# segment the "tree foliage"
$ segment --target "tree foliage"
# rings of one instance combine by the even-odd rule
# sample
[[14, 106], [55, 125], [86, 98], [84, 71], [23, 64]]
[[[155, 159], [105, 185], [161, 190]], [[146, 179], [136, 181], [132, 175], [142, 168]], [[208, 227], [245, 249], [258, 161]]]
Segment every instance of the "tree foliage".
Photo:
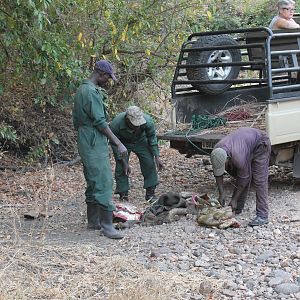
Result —
[[4, 0], [0, 7], [1, 56], [2, 66], [2, 85], [0, 89], [9, 88], [16, 82], [30, 85], [39, 92], [36, 102], [43, 105], [45, 101], [52, 105], [56, 104], [58, 100], [66, 100], [90, 65], [91, 57], [106, 58], [117, 62], [120, 66], [121, 78], [129, 72], [137, 77], [151, 75], [158, 65], [165, 66], [176, 57], [175, 47], [178, 48], [186, 34], [188, 18], [195, 18], [195, 12], [192, 6], [199, 5], [199, 1], [176, 1], [172, 2], [160, 1], [109, 1], [99, 0], [95, 1], [79, 0], [74, 1], [66, 0], [20, 0], [14, 1]]
[[246, 1], [243, 6], [237, 1], [214, 0], [210, 1], [195, 1], [175, 0], [171, 1], [155, 0], [97, 0], [93, 1], [85, 0], [18, 0], [14, 1], [3, 0], [0, 6], [1, 59], [2, 89], [11, 87], [15, 82], [30, 83], [39, 93], [41, 97], [35, 101], [42, 103], [46, 101], [54, 106], [63, 96], [67, 97], [74, 89], [79, 80], [86, 75], [85, 72], [92, 63], [91, 58], [107, 58], [119, 64], [120, 70], [120, 77], [127, 82], [132, 79], [150, 77], [157, 74], [157, 69], [174, 64], [180, 45], [191, 31], [211, 30], [254, 25], [262, 25], [263, 17], [270, 15], [270, 1], [255, 1], [256, 5], [251, 1]]
[[244, 28], [255, 27], [268, 26], [272, 17], [277, 13], [276, 1], [272, 0], [246, 0], [242, 2], [235, 0], [227, 1], [229, 0], [212, 0], [207, 2], [205, 12], [197, 21], [191, 24], [192, 30], [196, 32], [198, 31], [217, 30], [227, 30], [237, 28]]
[[[0, 8], [0, 93], [7, 101], [7, 92], [26, 90], [30, 95], [24, 109], [17, 103], [9, 105], [11, 111], [5, 110], [6, 124], [16, 130], [17, 134], [21, 135], [20, 128], [29, 128], [19, 124], [29, 121], [22, 114], [27, 110], [45, 113], [51, 109], [65, 109], [71, 102], [72, 96], [81, 79], [87, 76], [96, 59], [103, 58], [112, 61], [117, 68], [118, 83], [110, 103], [111, 111], [117, 112], [122, 104], [134, 101], [138, 91], [149, 88], [148, 100], [153, 101], [157, 98], [156, 90], [168, 96], [170, 83], [181, 44], [191, 32], [196, 31], [255, 26], [268, 23], [274, 8], [270, 0], [247, 0], [243, 2], [235, 0], [175, 0], [169, 1], [155, 0], [1, 0]], [[45, 135], [38, 134], [39, 143], [29, 143], [29, 139], [20, 137], [19, 141], [28, 144], [28, 149], [45, 144], [52, 131], [37, 129]], [[50, 113], [46, 119], [51, 118]]]

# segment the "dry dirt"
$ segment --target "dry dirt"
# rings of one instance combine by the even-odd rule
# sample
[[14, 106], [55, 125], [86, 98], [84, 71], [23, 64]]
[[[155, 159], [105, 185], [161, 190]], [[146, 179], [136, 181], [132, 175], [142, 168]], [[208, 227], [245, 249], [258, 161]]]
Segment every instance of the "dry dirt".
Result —
[[[137, 225], [129, 229], [124, 230], [125, 238], [120, 241], [108, 240], [98, 231], [90, 231], [86, 229], [84, 194], [85, 184], [80, 164], [70, 167], [55, 165], [43, 170], [22, 174], [10, 171], [0, 172], [0, 299], [181, 299], [300, 299], [300, 195], [289, 171], [272, 168], [270, 178], [270, 223], [266, 226], [254, 230], [248, 227], [247, 222], [255, 215], [255, 192], [251, 191], [245, 210], [239, 218], [241, 228], [223, 230], [199, 227], [193, 217], [184, 217], [177, 222], [156, 226], [146, 227]], [[217, 195], [210, 164], [205, 157], [199, 156], [188, 159], [166, 146], [162, 146], [161, 157], [166, 167], [160, 174], [160, 184], [157, 190], [158, 194], [169, 191], [189, 191], [201, 194]], [[136, 157], [132, 156], [131, 161], [132, 167], [130, 201], [141, 210], [145, 208], [143, 184]], [[42, 211], [51, 216], [30, 220], [24, 219], [24, 213], [32, 209]], [[278, 279], [276, 269], [291, 275], [288, 279]], [[226, 178], [226, 186], [228, 191], [232, 190], [232, 179]], [[291, 291], [277, 288], [283, 284], [290, 284]], [[270, 281], [275, 278], [280, 283], [272, 285]]]

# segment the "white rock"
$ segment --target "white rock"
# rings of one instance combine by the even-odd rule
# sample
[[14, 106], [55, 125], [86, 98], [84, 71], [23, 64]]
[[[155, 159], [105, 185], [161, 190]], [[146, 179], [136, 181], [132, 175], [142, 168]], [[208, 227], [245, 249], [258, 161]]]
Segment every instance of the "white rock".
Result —
[[280, 284], [284, 281], [284, 278], [278, 277], [274, 277], [276, 278], [271, 278], [271, 279], [268, 284], [269, 284], [269, 286], [273, 287]]
[[300, 291], [300, 286], [296, 284], [290, 283], [282, 283], [284, 284], [277, 285], [275, 288], [276, 292], [278, 293], [282, 293], [288, 295], [292, 294], [297, 293]]
[[275, 236], [281, 235], [283, 233], [279, 230], [281, 229], [276, 228], [276, 230], [275, 228], [273, 232]]
[[202, 253], [201, 259], [207, 262], [211, 261], [210, 260], [210, 259], [207, 255], [203, 254]]

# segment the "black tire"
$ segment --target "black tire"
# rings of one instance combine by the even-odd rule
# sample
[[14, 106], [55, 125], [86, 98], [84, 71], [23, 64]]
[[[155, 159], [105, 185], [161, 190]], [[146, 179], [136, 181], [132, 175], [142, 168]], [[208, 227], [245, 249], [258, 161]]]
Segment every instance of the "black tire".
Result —
[[[213, 50], [194, 52], [189, 52], [187, 62], [187, 64], [199, 64], [223, 62], [241, 62], [241, 56], [240, 49], [226, 49], [224, 50]], [[189, 80], [225, 80], [236, 79], [240, 70], [240, 66], [226, 66], [228, 67], [192, 68], [187, 68], [187, 76]], [[193, 44], [192, 48], [197, 48], [213, 46], [238, 45], [238, 43], [231, 37], [227, 35], [216, 35], [214, 36], [205, 36], [201, 37]], [[220, 94], [229, 89], [232, 84], [231, 83], [219, 84], [202, 84], [192, 83], [194, 88], [207, 94], [212, 95]]]

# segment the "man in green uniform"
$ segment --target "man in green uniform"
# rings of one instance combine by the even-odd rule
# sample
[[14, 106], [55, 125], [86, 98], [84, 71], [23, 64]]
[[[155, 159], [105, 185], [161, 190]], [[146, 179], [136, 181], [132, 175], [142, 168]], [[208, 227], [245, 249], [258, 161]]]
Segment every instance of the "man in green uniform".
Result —
[[126, 111], [121, 113], [114, 118], [110, 124], [111, 130], [125, 146], [128, 150], [128, 156], [124, 158], [119, 155], [116, 146], [112, 145], [113, 150], [116, 162], [115, 174], [116, 184], [116, 193], [120, 195], [120, 199], [128, 200], [128, 196], [129, 184], [128, 179], [131, 170], [128, 163], [130, 152], [134, 152], [138, 157], [140, 164], [142, 174], [144, 178], [144, 187], [146, 191], [145, 199], [151, 203], [155, 198], [155, 189], [158, 183], [157, 169], [159, 170], [164, 167], [161, 161], [160, 162], [158, 144], [153, 119], [148, 115], [143, 113], [139, 107], [135, 106], [130, 106]]
[[102, 229], [105, 236], [115, 239], [119, 239], [123, 237], [114, 227], [112, 221], [115, 207], [112, 202], [113, 190], [113, 180], [109, 157], [109, 151], [107, 137], [116, 148], [116, 152], [123, 158], [127, 156], [127, 150], [117, 137], [111, 131], [106, 120], [106, 116], [105, 101], [107, 97], [103, 89], [111, 79], [116, 80], [111, 64], [105, 60], [101, 60], [96, 63], [93, 71], [89, 78], [83, 81], [77, 90], [74, 101], [73, 116], [73, 122], [74, 126], [77, 131], [77, 141], [79, 153], [82, 159], [84, 175], [87, 183], [85, 194], [87, 206], [88, 227], [94, 229]]

